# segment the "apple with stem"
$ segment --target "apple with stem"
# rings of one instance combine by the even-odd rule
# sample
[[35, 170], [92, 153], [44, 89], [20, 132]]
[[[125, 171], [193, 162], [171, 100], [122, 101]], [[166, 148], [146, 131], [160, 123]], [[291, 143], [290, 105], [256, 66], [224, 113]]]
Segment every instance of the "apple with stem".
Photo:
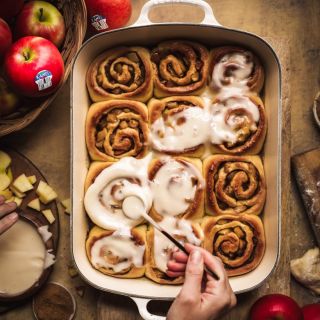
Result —
[[56, 7], [49, 3], [44, 1], [32, 1], [25, 4], [22, 10], [18, 16], [15, 27], [15, 37], [20, 38], [26, 36], [39, 36], [47, 39], [54, 43], [58, 47], [60, 47], [65, 37], [65, 24], [64, 19], [62, 15]]
[[103, 32], [109, 30], [122, 27], [127, 24], [130, 18], [132, 11], [132, 7], [131, 0], [85, 0], [86, 5], [88, 13], [88, 25], [92, 32], [97, 33]]
[[12, 19], [19, 13], [22, 8], [24, 4], [24, 0], [1, 0], [0, 3], [0, 17], [7, 21], [7, 22], [11, 22]]
[[5, 56], [4, 66], [4, 70], [9, 83], [16, 91], [22, 95], [29, 97], [38, 97], [47, 95], [55, 91], [61, 82], [64, 74], [64, 63], [61, 54], [54, 44], [48, 40], [40, 37], [28, 36], [20, 39], [13, 44]]
[[0, 18], [0, 62], [1, 62], [5, 54], [11, 45], [12, 43], [12, 34], [10, 29], [6, 21]]

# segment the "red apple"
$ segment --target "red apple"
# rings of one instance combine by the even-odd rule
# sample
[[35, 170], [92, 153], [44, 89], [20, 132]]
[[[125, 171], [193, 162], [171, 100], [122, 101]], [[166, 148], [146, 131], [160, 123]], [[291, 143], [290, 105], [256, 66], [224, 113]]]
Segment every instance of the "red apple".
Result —
[[88, 13], [88, 25], [93, 32], [97, 33], [117, 28], [123, 27], [129, 21], [132, 11], [132, 6], [130, 0], [85, 0], [86, 5]]
[[311, 304], [307, 305], [302, 308], [304, 319], [305, 320], [320, 320], [320, 303], [314, 303], [316, 304]]
[[0, 117], [5, 116], [9, 114], [14, 112], [17, 108], [19, 104], [19, 99], [17, 95], [8, 87], [8, 85], [4, 79], [0, 77]]
[[301, 308], [298, 305], [293, 299], [285, 295], [279, 294], [270, 294], [262, 297], [255, 302], [250, 311], [250, 320], [303, 320], [303, 316]]
[[4, 68], [5, 73], [10, 84], [16, 91], [22, 95], [30, 97], [35, 97], [44, 96], [49, 94], [56, 90], [63, 77], [64, 71], [64, 63], [60, 53], [56, 46], [46, 39], [39, 37], [29, 36], [20, 39], [11, 46], [5, 57]]
[[0, 62], [1, 62], [7, 50], [8, 50], [12, 43], [12, 34], [10, 29], [8, 25], [4, 20], [0, 18]]
[[23, 6], [24, 2], [24, 0], [0, 0], [0, 17], [2, 18], [8, 22], [10, 22], [12, 19], [14, 17], [19, 13]]
[[56, 7], [49, 3], [44, 1], [33, 1], [26, 3], [17, 18], [15, 30], [15, 34], [18, 39], [25, 36], [39, 36], [47, 39], [54, 43], [58, 48], [62, 44], [65, 36], [65, 25], [63, 17]]

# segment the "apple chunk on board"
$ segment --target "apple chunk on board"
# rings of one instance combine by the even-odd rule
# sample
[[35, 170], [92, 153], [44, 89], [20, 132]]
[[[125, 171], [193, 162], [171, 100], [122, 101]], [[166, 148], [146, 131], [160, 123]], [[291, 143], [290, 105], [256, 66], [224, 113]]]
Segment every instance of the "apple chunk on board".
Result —
[[55, 200], [47, 204], [41, 204], [41, 210], [50, 209], [52, 212], [55, 219], [54, 223], [50, 225], [50, 224], [42, 213], [35, 210], [27, 206], [33, 200], [38, 197], [36, 193], [37, 188], [40, 181], [47, 181], [43, 175], [35, 165], [28, 159], [24, 156], [18, 152], [8, 148], [2, 148], [0, 145], [0, 150], [2, 150], [6, 153], [11, 157], [11, 162], [10, 166], [13, 174], [13, 180], [20, 176], [20, 175], [25, 174], [27, 177], [34, 176], [36, 177], [36, 183], [32, 186], [35, 187], [31, 190], [26, 192], [26, 196], [24, 197], [20, 206], [21, 212], [20, 214], [27, 217], [32, 217], [40, 220], [43, 225], [49, 225], [49, 231], [51, 232], [55, 250], [57, 249], [58, 240], [59, 236], [59, 218], [57, 206]]

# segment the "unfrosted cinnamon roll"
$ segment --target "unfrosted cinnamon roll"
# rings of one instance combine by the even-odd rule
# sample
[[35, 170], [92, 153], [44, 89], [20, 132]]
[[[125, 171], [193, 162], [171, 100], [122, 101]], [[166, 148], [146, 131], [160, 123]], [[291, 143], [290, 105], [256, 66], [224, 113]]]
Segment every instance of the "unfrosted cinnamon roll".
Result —
[[151, 59], [154, 71], [154, 84], [155, 86], [154, 93], [156, 97], [162, 97], [176, 95], [187, 95], [189, 94], [196, 95], [204, 89], [207, 80], [209, 61], [209, 54], [206, 48], [199, 43], [186, 41], [167, 41], [159, 44], [151, 53]]
[[145, 272], [146, 227], [145, 224], [132, 229], [109, 230], [105, 230], [95, 226], [91, 230], [86, 241], [86, 250], [87, 256], [92, 266], [96, 269], [105, 274], [120, 278], [138, 278], [143, 276]]
[[203, 247], [211, 253], [219, 257], [224, 264], [228, 275], [231, 276], [241, 275], [253, 270], [258, 266], [262, 259], [265, 251], [265, 238], [263, 225], [259, 217], [252, 215], [243, 214], [238, 216], [229, 215], [225, 215], [217, 217], [207, 217], [203, 220], [202, 225], [204, 232], [204, 238]]
[[204, 174], [206, 181], [206, 211], [214, 215], [235, 214], [235, 215], [243, 213], [250, 214], [259, 215], [263, 208], [266, 197], [266, 185], [264, 171], [261, 159], [257, 156], [241, 156], [213, 155], [204, 160]]
[[148, 104], [151, 142], [154, 149], [161, 152], [172, 155], [182, 155], [194, 157], [200, 157], [204, 151], [204, 143], [208, 134], [207, 128], [203, 125], [204, 121], [204, 103], [199, 97], [191, 96], [175, 96], [166, 98], [159, 100], [152, 98]]
[[247, 154], [258, 154], [261, 150], [265, 139], [267, 128], [267, 118], [262, 100], [257, 95], [234, 95], [224, 94], [219, 96], [215, 99], [210, 107], [211, 126], [210, 130], [212, 147], [212, 153]]
[[[145, 275], [150, 279], [161, 284], [179, 284], [183, 283], [184, 279], [182, 276], [175, 278], [170, 277], [166, 275], [167, 263], [170, 259], [171, 255], [176, 249], [173, 243], [170, 241], [157, 230], [150, 226], [147, 232], [147, 262]], [[182, 219], [177, 219], [173, 217], [165, 217], [159, 224], [175, 238], [183, 244], [187, 242], [199, 246], [201, 245], [203, 238], [203, 232], [199, 224], [197, 223]]]
[[229, 46], [225, 46], [221, 47], [215, 48], [210, 52], [210, 67], [209, 71], [210, 75], [210, 87], [219, 92], [223, 88], [235, 88], [242, 89], [246, 91], [252, 91], [258, 93], [261, 91], [264, 83], [264, 70], [258, 58], [250, 51], [241, 47]]
[[109, 163], [94, 163], [90, 166], [85, 183], [85, 191], [84, 204], [86, 212], [92, 221], [97, 225], [102, 228], [110, 230], [116, 230], [133, 227], [143, 222], [143, 217], [129, 214], [123, 210], [123, 203], [126, 198], [132, 196], [138, 197], [142, 201], [147, 213], [150, 209], [152, 204], [152, 194], [149, 185], [147, 170], [147, 163], [148, 159], [144, 159], [138, 160], [134, 158], [126, 157], [117, 162]]
[[119, 47], [105, 52], [98, 56], [89, 67], [86, 78], [87, 86], [91, 99], [95, 102], [112, 99], [133, 99], [138, 101], [145, 102], [152, 96], [153, 90], [152, 68], [149, 51], [141, 47]]
[[121, 158], [130, 156], [138, 158], [144, 157], [147, 151], [148, 139], [148, 116], [147, 107], [141, 102], [126, 100], [111, 100], [93, 104], [89, 109], [86, 120], [86, 140], [88, 151], [92, 160], [109, 161], [114, 161]]
[[198, 159], [185, 158], [179, 157], [174, 158], [166, 157], [152, 160], [149, 167], [149, 179], [151, 182], [151, 188], [153, 192], [153, 204], [149, 214], [157, 221], [160, 221], [167, 216], [191, 219], [202, 218], [204, 210], [204, 191], [205, 183], [202, 174], [202, 162]]

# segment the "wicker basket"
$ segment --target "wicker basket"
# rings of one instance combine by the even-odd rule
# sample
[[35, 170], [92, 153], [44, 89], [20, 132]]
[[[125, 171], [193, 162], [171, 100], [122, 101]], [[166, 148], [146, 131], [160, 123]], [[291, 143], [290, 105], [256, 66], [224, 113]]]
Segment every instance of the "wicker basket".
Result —
[[87, 18], [86, 6], [85, 5], [84, 0], [56, 0], [51, 1], [45, 0], [55, 5], [64, 16], [66, 28], [66, 34], [63, 46], [60, 51], [64, 60], [65, 68], [65, 73], [59, 89], [52, 94], [46, 97], [37, 99], [24, 99], [22, 107], [15, 113], [4, 118], [0, 119], [0, 137], [22, 129], [24, 128], [37, 118], [42, 111], [45, 110], [54, 99], [63, 85], [66, 81], [70, 73], [72, 65], [72, 61], [80, 47], [84, 38], [86, 32]]

